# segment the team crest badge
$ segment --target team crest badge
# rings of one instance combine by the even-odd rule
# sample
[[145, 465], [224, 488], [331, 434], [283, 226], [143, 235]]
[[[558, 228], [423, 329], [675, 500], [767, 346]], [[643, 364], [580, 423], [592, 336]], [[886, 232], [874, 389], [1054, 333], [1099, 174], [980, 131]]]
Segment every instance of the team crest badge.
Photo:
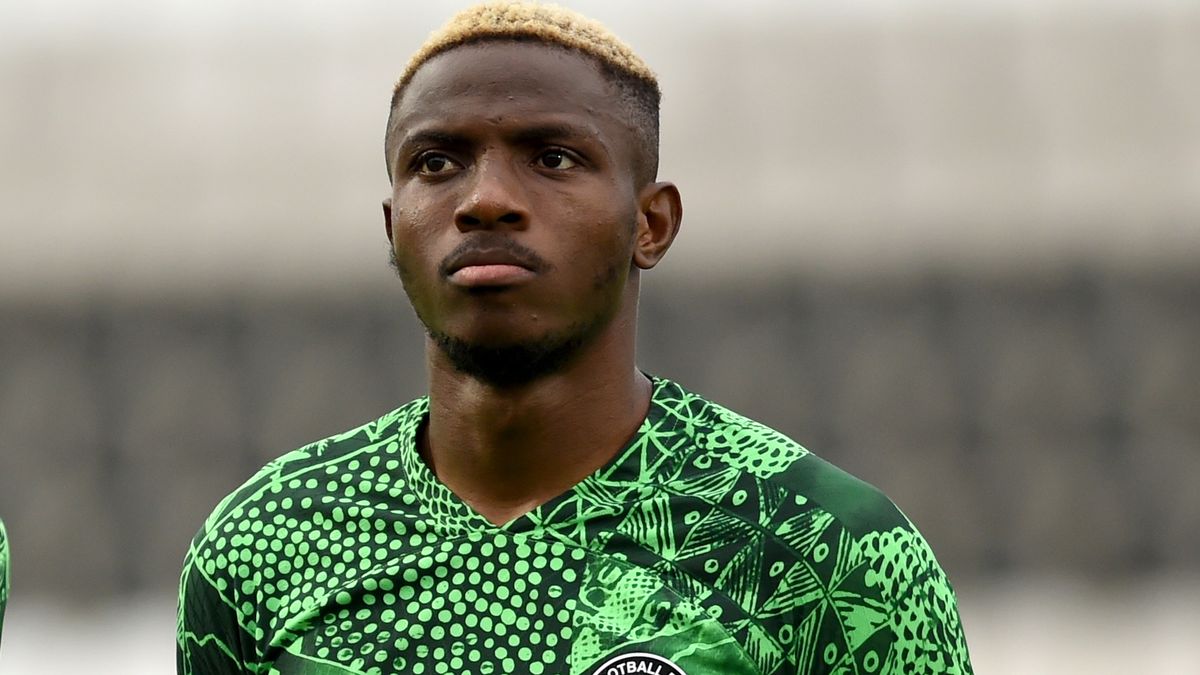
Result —
[[637, 674], [654, 675], [687, 675], [683, 669], [671, 661], [662, 657], [647, 653], [631, 653], [620, 655], [609, 660], [597, 668], [592, 675], [633, 675]]

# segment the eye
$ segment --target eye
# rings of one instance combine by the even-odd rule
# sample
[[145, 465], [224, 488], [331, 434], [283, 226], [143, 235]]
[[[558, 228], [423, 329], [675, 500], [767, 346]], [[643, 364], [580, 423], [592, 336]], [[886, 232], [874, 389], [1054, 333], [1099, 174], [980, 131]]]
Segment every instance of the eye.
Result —
[[577, 164], [566, 151], [560, 150], [548, 150], [537, 157], [535, 162], [538, 166], [549, 169], [562, 170], [573, 168]]
[[437, 175], [447, 173], [455, 169], [460, 168], [458, 164], [448, 157], [442, 154], [430, 152], [422, 155], [417, 159], [415, 166], [417, 172], [426, 175]]

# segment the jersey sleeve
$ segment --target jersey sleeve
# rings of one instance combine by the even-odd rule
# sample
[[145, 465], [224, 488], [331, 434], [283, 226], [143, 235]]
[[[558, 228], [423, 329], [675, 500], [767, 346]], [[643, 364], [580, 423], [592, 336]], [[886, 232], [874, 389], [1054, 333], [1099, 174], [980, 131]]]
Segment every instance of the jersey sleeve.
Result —
[[849, 573], [833, 582], [827, 590], [831, 599], [829, 607], [821, 619], [820, 637], [801, 651], [810, 654], [797, 674], [868, 672], [884, 675], [972, 675], [972, 668], [954, 594], [946, 576], [923, 537], [910, 526], [872, 532], [860, 537], [852, 547], [856, 561]]
[[177, 625], [177, 675], [240, 675], [257, 671], [257, 646], [253, 638], [253, 617], [256, 609], [252, 596], [243, 593], [238, 577], [239, 568], [246, 569], [247, 560], [242, 560], [230, 547], [231, 537], [237, 536], [233, 525], [241, 511], [236, 507], [246, 496], [274, 474], [276, 467], [273, 462], [228, 496], [215, 508], [193, 540], [185, 558], [180, 580]]
[[180, 584], [180, 597], [178, 610], [176, 662], [178, 675], [239, 675], [252, 672], [246, 668], [248, 639], [240, 625], [239, 612], [219, 589], [221, 582], [206, 575], [205, 565], [194, 544], [186, 557]]
[[7, 603], [9, 588], [9, 550], [6, 533], [2, 522], [0, 522], [0, 637], [2, 637], [4, 615]]
[[780, 481], [801, 495], [814, 510], [804, 511], [780, 530], [802, 562], [813, 571], [804, 597], [814, 600], [798, 607], [794, 660], [798, 675], [845, 673], [872, 673], [876, 675], [969, 675], [973, 673], [953, 590], [931, 547], [908, 518], [880, 490], [809, 453], [779, 476]]
[[329, 442], [322, 441], [284, 455], [271, 462], [218, 504], [194, 539], [185, 558], [180, 581], [177, 626], [177, 675], [238, 675], [264, 672], [265, 631], [263, 624], [278, 607], [263, 602], [259, 592], [261, 555], [247, 549], [248, 532], [263, 523], [264, 515], [254, 506], [245, 511], [242, 505], [268, 490], [277, 489], [286, 470], [295, 463], [308, 460]]
[[973, 671], [954, 593], [945, 574], [922, 539], [918, 537], [919, 546], [924, 547], [927, 556], [912, 579], [896, 589], [897, 595], [893, 603], [890, 622], [894, 638], [883, 672], [898, 673], [928, 673], [932, 675], [971, 675]]

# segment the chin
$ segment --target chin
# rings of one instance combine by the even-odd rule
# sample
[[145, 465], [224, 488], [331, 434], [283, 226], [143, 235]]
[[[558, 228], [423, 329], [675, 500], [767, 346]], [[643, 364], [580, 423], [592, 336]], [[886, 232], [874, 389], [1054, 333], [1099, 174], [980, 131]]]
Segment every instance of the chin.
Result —
[[474, 349], [512, 349], [529, 348], [536, 345], [554, 341], [554, 336], [544, 333], [536, 334], [510, 326], [475, 326], [472, 330], [456, 331], [447, 331], [441, 334], [429, 331], [438, 343], [449, 342], [469, 346]]
[[430, 329], [428, 333], [436, 348], [443, 353], [457, 371], [496, 387], [513, 387], [525, 385], [563, 370], [587, 347], [599, 331], [595, 324], [578, 324], [560, 332], [547, 332], [539, 335], [517, 334], [507, 331], [487, 331], [464, 335], [460, 334], [443, 333]]

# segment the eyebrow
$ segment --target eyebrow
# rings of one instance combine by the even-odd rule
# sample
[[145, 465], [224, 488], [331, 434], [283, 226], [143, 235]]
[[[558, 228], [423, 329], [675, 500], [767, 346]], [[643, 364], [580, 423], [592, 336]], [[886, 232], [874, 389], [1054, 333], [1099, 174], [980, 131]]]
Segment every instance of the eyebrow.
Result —
[[[607, 149], [606, 145], [595, 131], [585, 126], [566, 123], [545, 123], [517, 129], [508, 135], [508, 141], [521, 145], [534, 145], [547, 142], [576, 140], [583, 141], [593, 141]], [[411, 132], [401, 139], [397, 146], [399, 148], [422, 146], [461, 147], [470, 144], [471, 140], [467, 135], [437, 129], [425, 129]]]
[[546, 123], [518, 129], [509, 136], [511, 140], [522, 145], [542, 143], [558, 140], [593, 140], [603, 146], [598, 134], [586, 127], [563, 123]]
[[460, 146], [468, 144], [468, 140], [465, 136], [444, 131], [431, 129], [429, 130], [419, 130], [406, 135], [396, 147], [401, 148], [415, 146]]

